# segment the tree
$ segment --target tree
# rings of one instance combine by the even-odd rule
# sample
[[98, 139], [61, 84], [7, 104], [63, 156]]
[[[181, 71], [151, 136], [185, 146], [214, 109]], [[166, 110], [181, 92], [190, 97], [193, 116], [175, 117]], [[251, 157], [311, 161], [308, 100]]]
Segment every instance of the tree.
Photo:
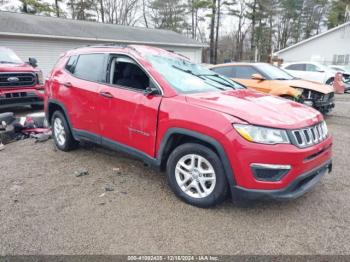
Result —
[[332, 0], [330, 11], [328, 15], [328, 28], [332, 28], [337, 26], [349, 20], [350, 0], [334, 0], [333, 2]]
[[24, 13], [37, 14], [42, 14], [51, 15], [49, 14], [53, 11], [50, 5], [47, 3], [40, 0], [18, 0], [21, 2], [20, 11]]
[[181, 0], [154, 0], [150, 2], [149, 10], [150, 8], [150, 15], [151, 19], [154, 24], [155, 28], [173, 30], [171, 31], [182, 32], [187, 27], [187, 23], [185, 19], [186, 10], [186, 6], [182, 2]]

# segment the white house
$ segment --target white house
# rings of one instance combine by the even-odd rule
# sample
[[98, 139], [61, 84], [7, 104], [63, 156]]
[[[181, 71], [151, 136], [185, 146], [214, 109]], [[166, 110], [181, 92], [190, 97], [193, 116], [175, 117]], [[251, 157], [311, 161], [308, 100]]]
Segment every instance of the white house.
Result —
[[176, 52], [185, 56], [196, 62], [201, 62], [202, 56], [202, 49], [205, 45], [173, 31], [124, 26], [86, 21], [80, 21], [67, 19], [7, 12], [0, 11], [0, 46], [4, 46], [12, 49], [26, 62], [30, 56], [36, 58], [39, 66], [46, 75], [52, 68], [61, 53], [74, 48], [94, 44], [114, 43], [123, 44], [137, 44], [150, 45], [163, 48], [167, 50]]
[[329, 64], [350, 65], [350, 21], [339, 26], [305, 40], [281, 50], [275, 53], [276, 56], [283, 59], [284, 63], [287, 63], [301, 61], [308, 61], [319, 62], [325, 64]]

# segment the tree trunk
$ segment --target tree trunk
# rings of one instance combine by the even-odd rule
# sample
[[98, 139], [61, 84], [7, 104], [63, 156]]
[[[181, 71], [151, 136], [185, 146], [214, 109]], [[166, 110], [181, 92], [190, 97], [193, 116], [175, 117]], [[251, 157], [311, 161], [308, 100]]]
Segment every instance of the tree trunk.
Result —
[[215, 64], [217, 63], [218, 47], [219, 30], [220, 24], [220, 15], [221, 0], [217, 0], [217, 13], [216, 30], [215, 45], [214, 54], [214, 58]]
[[145, 0], [143, 0], [142, 5], [143, 3], [143, 16], [146, 28], [148, 28], [148, 24], [146, 12], [146, 7]]
[[212, 3], [212, 11], [210, 27], [210, 48], [209, 52], [210, 58], [210, 63], [215, 63], [215, 59], [214, 55], [215, 44], [214, 40], [215, 36], [215, 29], [216, 11], [216, 0], [213, 0]]
[[59, 17], [60, 17], [60, 9], [58, 3], [59, 0], [55, 0], [55, 6], [56, 16]]
[[100, 5], [101, 19], [103, 23], [105, 22], [104, 11], [104, 9], [103, 0], [100, 0]]
[[256, 16], [257, 0], [254, 0], [252, 10], [252, 19], [251, 17], [252, 23], [251, 41], [251, 60], [254, 61], [255, 59], [256, 48], [255, 41], [255, 30], [256, 20]]

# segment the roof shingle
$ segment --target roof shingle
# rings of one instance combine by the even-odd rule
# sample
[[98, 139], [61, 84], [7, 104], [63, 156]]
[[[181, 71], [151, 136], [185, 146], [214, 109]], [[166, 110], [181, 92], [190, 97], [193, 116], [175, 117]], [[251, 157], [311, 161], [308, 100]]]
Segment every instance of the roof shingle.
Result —
[[178, 33], [169, 30], [151, 29], [138, 27], [124, 26], [112, 24], [106, 24], [97, 22], [73, 20], [69, 19], [42, 16], [0, 11], [0, 34], [5, 35], [7, 33], [10, 35], [36, 35], [39, 37], [55, 37], [71, 39], [82, 39], [108, 42], [106, 41], [126, 43], [153, 44], [175, 46], [204, 47], [205, 45]]

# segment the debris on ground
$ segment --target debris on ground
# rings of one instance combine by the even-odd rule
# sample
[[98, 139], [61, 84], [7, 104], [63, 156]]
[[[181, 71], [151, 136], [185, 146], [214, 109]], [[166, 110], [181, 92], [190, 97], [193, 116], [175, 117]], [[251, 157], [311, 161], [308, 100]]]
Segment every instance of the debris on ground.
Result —
[[34, 133], [29, 136], [32, 138], [34, 138], [36, 143], [39, 142], [44, 142], [48, 140], [52, 137], [52, 133], [50, 129], [42, 133], [36, 133], [36, 134]]
[[117, 174], [117, 175], [121, 175], [122, 173], [120, 168], [113, 168], [113, 172]]
[[0, 151], [4, 150], [5, 149], [5, 145], [1, 142], [0, 143]]
[[35, 139], [35, 142], [42, 142], [46, 141], [52, 137], [52, 133], [45, 116], [45, 112], [30, 114], [26, 115], [28, 116], [15, 118], [14, 113], [10, 112], [0, 114], [0, 143], [6, 144], [15, 141], [31, 138]]
[[105, 193], [101, 193], [103, 194], [99, 195], [100, 198], [105, 196]]
[[109, 192], [114, 191], [114, 188], [112, 186], [108, 185], [105, 187], [105, 191]]
[[76, 177], [80, 177], [89, 175], [89, 172], [87, 170], [84, 170], [80, 171], [75, 171], [74, 174]]

